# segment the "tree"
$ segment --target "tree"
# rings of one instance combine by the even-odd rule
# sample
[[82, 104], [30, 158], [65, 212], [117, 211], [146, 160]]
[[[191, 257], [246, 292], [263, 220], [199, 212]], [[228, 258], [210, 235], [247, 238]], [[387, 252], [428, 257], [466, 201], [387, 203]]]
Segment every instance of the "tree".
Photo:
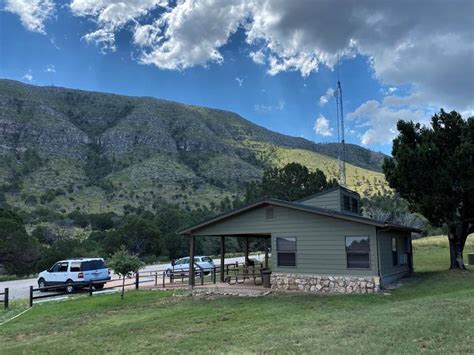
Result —
[[157, 257], [163, 253], [163, 245], [159, 228], [151, 220], [143, 218], [140, 216], [133, 215], [126, 218], [125, 224], [114, 230], [110, 230], [105, 234], [104, 238], [100, 240], [100, 243], [105, 252], [110, 255], [116, 251], [118, 247], [122, 245], [126, 247], [128, 251], [138, 254], [141, 257]]
[[272, 168], [265, 171], [261, 181], [253, 182], [248, 185], [246, 191], [246, 203], [251, 202], [264, 197], [276, 198], [291, 201], [296, 200], [321, 191], [328, 187], [337, 186], [337, 182], [333, 180], [328, 181], [325, 175], [321, 170], [317, 169], [311, 173], [306, 166], [294, 162], [288, 164], [282, 168]]
[[24, 275], [31, 273], [34, 269], [34, 265], [38, 252], [39, 242], [34, 238], [27, 234], [21, 218], [15, 213], [6, 209], [0, 208], [0, 261], [4, 266], [7, 272], [11, 274]]
[[386, 221], [420, 229], [426, 226], [430, 229], [429, 223], [423, 220], [419, 214], [411, 213], [407, 202], [396, 194], [390, 195], [378, 195], [367, 197], [362, 199], [362, 214], [365, 216], [382, 221]]
[[431, 127], [422, 126], [418, 123], [408, 122], [400, 120], [397, 125], [399, 136], [393, 141], [392, 158], [384, 159], [383, 170], [388, 182], [409, 204], [411, 210], [422, 214], [436, 227], [447, 226], [450, 249], [450, 268], [465, 269], [463, 258], [463, 250], [468, 235], [474, 231], [474, 117], [464, 120], [455, 110], [447, 114], [443, 109], [433, 116], [431, 122]]
[[119, 250], [115, 252], [108, 262], [109, 267], [113, 269], [115, 273], [119, 274], [122, 278], [122, 285], [121, 298], [124, 299], [124, 293], [125, 279], [129, 276], [134, 272], [138, 272], [139, 269], [144, 265], [142, 261], [134, 254], [130, 254], [123, 245]]

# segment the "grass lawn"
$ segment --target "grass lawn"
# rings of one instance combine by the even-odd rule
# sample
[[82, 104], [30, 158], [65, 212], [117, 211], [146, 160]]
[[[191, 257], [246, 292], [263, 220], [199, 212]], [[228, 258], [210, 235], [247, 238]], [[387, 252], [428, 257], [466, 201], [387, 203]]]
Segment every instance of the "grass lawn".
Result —
[[[426, 243], [422, 245], [415, 242], [415, 264], [417, 271], [411, 278], [403, 280], [403, 285], [388, 295], [313, 295], [291, 294], [252, 298], [227, 297], [223, 298], [199, 298], [159, 291], [129, 291], [122, 302], [117, 294], [78, 298], [74, 300], [38, 305], [24, 315], [0, 328], [0, 353], [105, 353], [148, 353], [204, 352], [223, 353], [288, 352], [309, 353], [413, 353], [423, 351], [438, 353], [473, 353], [474, 347], [474, 266], [469, 266], [469, 272], [445, 271], [448, 264], [448, 249], [438, 245]], [[474, 252], [474, 246], [469, 245], [466, 252]]]

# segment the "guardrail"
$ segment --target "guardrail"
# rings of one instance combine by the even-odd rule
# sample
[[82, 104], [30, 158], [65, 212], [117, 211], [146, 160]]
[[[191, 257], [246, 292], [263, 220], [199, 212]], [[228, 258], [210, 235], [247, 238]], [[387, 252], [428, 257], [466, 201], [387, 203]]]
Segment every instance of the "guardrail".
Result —
[[7, 309], [9, 305], [9, 288], [5, 288], [4, 291], [5, 292], [0, 293], [0, 296], [3, 296], [3, 299], [0, 299], [0, 303], [3, 303], [4, 305], [4, 309]]

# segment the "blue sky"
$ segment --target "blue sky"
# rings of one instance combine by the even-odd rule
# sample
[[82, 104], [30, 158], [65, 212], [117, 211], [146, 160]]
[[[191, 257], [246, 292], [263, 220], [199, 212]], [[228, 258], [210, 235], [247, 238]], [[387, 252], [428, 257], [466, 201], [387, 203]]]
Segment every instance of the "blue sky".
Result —
[[[262, 6], [263, 2], [207, 0], [197, 4], [190, 0], [171, 2], [165, 0], [97, 1], [78, 0], [55, 2], [51, 0], [0, 0], [0, 76], [38, 85], [51, 85], [139, 96], [150, 96], [233, 111], [258, 124], [279, 132], [320, 142], [336, 142], [335, 101], [330, 91], [337, 83], [337, 54], [341, 55], [340, 74], [344, 92], [344, 107], [346, 114], [346, 141], [390, 154], [397, 118], [426, 122], [441, 107], [456, 109], [469, 116], [473, 111], [473, 19], [446, 9], [443, 32], [429, 31], [443, 2], [431, 2], [434, 12], [421, 16], [407, 16], [417, 8], [392, 7], [386, 3], [377, 8], [372, 1], [363, 1], [356, 7], [337, 12], [323, 6], [324, 1], [290, 4], [276, 0]], [[374, 19], [363, 17], [358, 24], [333, 26], [339, 16], [353, 18], [366, 6]], [[447, 55], [446, 48], [462, 42], [463, 49]], [[460, 11], [470, 10], [473, 5], [468, 1], [459, 1]], [[460, 78], [448, 85], [446, 79], [456, 77]], [[405, 16], [402, 24], [397, 21], [399, 16]], [[464, 65], [464, 72], [460, 72], [459, 65]], [[458, 25], [465, 18], [465, 25]]]

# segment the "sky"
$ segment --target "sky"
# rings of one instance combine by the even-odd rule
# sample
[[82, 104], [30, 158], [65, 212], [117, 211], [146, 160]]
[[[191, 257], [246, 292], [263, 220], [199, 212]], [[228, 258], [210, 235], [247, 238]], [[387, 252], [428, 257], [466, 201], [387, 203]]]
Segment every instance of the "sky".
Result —
[[391, 1], [383, 0], [297, 1], [273, 0], [0, 0], [0, 77], [38, 85], [50, 85], [138, 96], [149, 96], [232, 111], [257, 124], [278, 132], [319, 142], [337, 142], [335, 89], [338, 77], [342, 83], [346, 141], [389, 154], [399, 118], [426, 124], [440, 108], [459, 111], [465, 118], [474, 114], [474, 0], [407, 0]]

